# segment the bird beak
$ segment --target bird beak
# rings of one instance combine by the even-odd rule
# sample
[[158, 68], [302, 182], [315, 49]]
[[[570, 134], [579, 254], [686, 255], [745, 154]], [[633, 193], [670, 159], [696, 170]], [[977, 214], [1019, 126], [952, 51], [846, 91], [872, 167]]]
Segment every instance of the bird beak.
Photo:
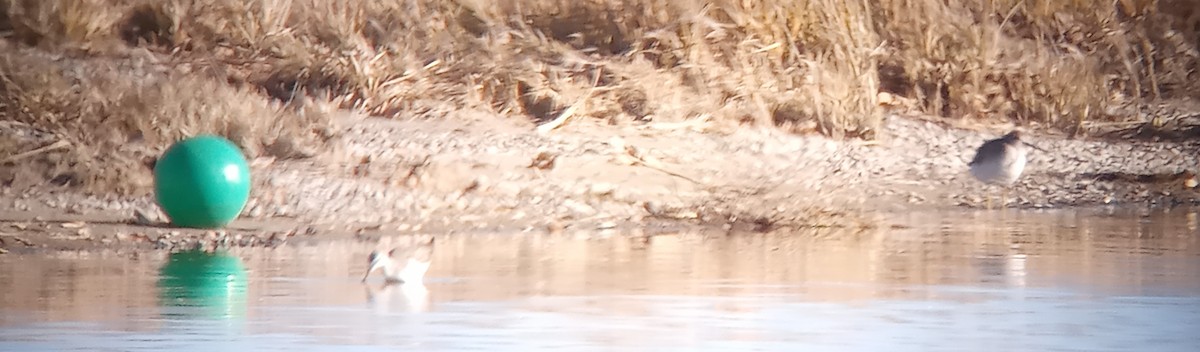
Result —
[[382, 254], [374, 257], [374, 258], [371, 262], [369, 267], [362, 279], [362, 282], [365, 282], [372, 272], [376, 270], [383, 265], [385, 259], [386, 260], [387, 255]]
[[1028, 142], [1021, 141], [1024, 143], [1024, 144], [1032, 148], [1043, 152], [1047, 152], [1048, 154], [1048, 151], [1035, 145]]

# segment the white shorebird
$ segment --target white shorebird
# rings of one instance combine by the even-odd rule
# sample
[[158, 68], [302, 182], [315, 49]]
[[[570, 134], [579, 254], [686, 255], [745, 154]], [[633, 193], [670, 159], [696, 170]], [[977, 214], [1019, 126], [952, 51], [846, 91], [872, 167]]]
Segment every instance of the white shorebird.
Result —
[[372, 272], [382, 268], [386, 283], [410, 283], [421, 285], [422, 280], [430, 265], [434, 246], [434, 238], [430, 236], [429, 240], [409, 245], [396, 246], [384, 253], [377, 249], [368, 256], [369, 266], [367, 271], [361, 281], [365, 282]]
[[[1003, 187], [1002, 203], [1007, 206], [1007, 196], [1008, 188], [1022, 175], [1027, 163], [1028, 146], [1044, 152], [1045, 150], [1021, 140], [1021, 132], [1014, 130], [999, 138], [987, 141], [977, 149], [975, 156], [968, 164], [971, 174], [977, 179], [986, 184]], [[991, 209], [991, 198], [988, 197], [988, 208]]]

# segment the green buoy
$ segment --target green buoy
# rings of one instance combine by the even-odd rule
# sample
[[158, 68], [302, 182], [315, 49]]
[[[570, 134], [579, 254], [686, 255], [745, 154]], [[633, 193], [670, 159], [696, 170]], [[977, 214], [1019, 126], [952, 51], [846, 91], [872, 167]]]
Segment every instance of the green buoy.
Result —
[[243, 209], [249, 197], [251, 182], [248, 164], [241, 150], [226, 138], [213, 135], [201, 135], [177, 142], [169, 148], [155, 165], [154, 172], [156, 200], [173, 225], [180, 227], [212, 229], [223, 227], [236, 219]]

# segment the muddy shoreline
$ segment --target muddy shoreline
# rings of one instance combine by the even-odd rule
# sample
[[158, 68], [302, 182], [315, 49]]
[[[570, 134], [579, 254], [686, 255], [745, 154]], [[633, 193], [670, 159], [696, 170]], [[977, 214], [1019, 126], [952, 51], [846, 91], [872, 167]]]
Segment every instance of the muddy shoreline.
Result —
[[[343, 133], [335, 146], [304, 160], [252, 159], [255, 186], [243, 217], [226, 230], [209, 231], [169, 228], [150, 198], [86, 196], [62, 189], [4, 190], [0, 197], [0, 247], [8, 251], [119, 248], [135, 251], [172, 249], [197, 245], [272, 246], [303, 241], [352, 237], [371, 242], [380, 236], [464, 232], [536, 232], [635, 237], [685, 230], [756, 232], [819, 228], [861, 229], [887, 227], [889, 214], [983, 208], [989, 194], [998, 208], [999, 192], [982, 187], [966, 173], [966, 164], [979, 142], [1003, 134], [1007, 128], [960, 128], [926, 119], [890, 116], [879, 141], [835, 140], [815, 135], [793, 135], [773, 129], [723, 129], [705, 124], [665, 124], [607, 125], [594, 121], [577, 121], [549, 133], [538, 133], [531, 124], [496, 117], [466, 114], [443, 120], [397, 120], [347, 115], [337, 121]], [[1168, 207], [1200, 204], [1193, 174], [1200, 162], [1200, 145], [1194, 142], [1150, 142], [1072, 139], [1032, 131], [1030, 140], [1051, 152], [1033, 154], [1026, 174], [1010, 191], [1008, 208], [1121, 207]]]

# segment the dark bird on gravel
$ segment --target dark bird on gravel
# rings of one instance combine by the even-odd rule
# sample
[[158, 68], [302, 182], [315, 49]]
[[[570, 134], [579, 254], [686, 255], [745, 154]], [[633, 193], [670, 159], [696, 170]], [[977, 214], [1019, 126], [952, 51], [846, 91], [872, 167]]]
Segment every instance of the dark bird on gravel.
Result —
[[[1021, 132], [1014, 130], [999, 138], [987, 141], [976, 150], [976, 154], [968, 164], [972, 176], [986, 184], [1003, 187], [1005, 191], [1002, 202], [1007, 205], [1007, 189], [1022, 175], [1027, 163], [1028, 146], [1044, 152], [1045, 150], [1031, 144], [1021, 139]], [[990, 196], [987, 203], [990, 209]]]
[[430, 265], [434, 248], [434, 238], [430, 236], [429, 240], [407, 245], [396, 246], [385, 252], [378, 250], [372, 252], [368, 258], [369, 266], [367, 271], [361, 281], [365, 282], [372, 272], [382, 269], [386, 283], [405, 283], [422, 284], [422, 280]]

